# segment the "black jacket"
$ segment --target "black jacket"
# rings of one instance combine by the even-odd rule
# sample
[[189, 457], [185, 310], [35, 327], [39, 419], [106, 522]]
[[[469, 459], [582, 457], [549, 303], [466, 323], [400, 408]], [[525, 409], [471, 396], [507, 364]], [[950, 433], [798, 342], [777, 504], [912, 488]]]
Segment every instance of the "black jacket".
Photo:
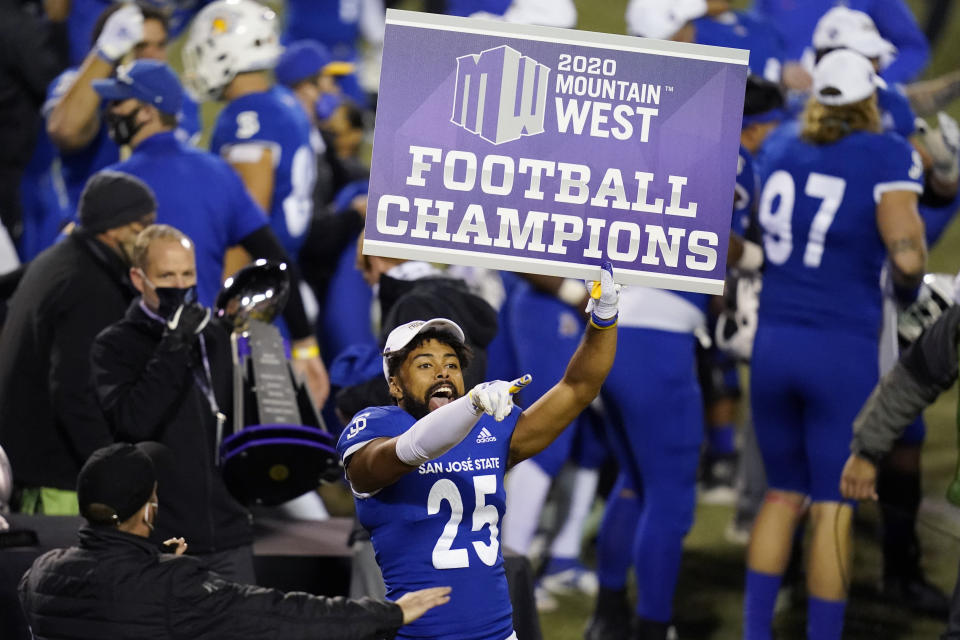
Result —
[[0, 0], [0, 222], [5, 224], [14, 238], [18, 238], [22, 229], [20, 214], [19, 185], [23, 172], [31, 158], [41, 124], [40, 108], [46, 95], [47, 87], [62, 67], [49, 44], [43, 21], [26, 13], [15, 0]]
[[[473, 350], [474, 359], [464, 371], [464, 382], [467, 389], [485, 381], [486, 367], [486, 348], [496, 335], [498, 324], [496, 311], [480, 297], [469, 292], [464, 281], [443, 277], [433, 277], [414, 280], [400, 280], [382, 274], [379, 283], [379, 298], [383, 320], [380, 341], [382, 347], [389, 333], [396, 327], [411, 321], [443, 317], [454, 321], [464, 330], [467, 343]], [[338, 410], [347, 418], [368, 407], [394, 404], [383, 376], [377, 376], [367, 382], [343, 389], [336, 397]]]
[[67, 238], [42, 252], [28, 267], [10, 302], [9, 313], [0, 335], [0, 442], [10, 458], [17, 485], [74, 490], [80, 467], [91, 452], [112, 442], [106, 422], [98, 406], [90, 384], [89, 353], [94, 339], [101, 330], [120, 319], [135, 293], [127, 278], [127, 267], [115, 252], [79, 230]]
[[[165, 324], [148, 316], [141, 307], [138, 298], [132, 302], [124, 318], [98, 335], [90, 354], [92, 371], [96, 392], [116, 440], [128, 442], [157, 441], [167, 446], [170, 459], [157, 462], [160, 506], [154, 539], [161, 540], [181, 535], [187, 539], [191, 552], [204, 553], [234, 548], [253, 542], [249, 513], [229, 493], [215, 464], [216, 419], [207, 396], [198, 380], [206, 380], [199, 341], [186, 349], [164, 337]], [[227, 415], [232, 404], [232, 359], [228, 332], [213, 320], [202, 333], [217, 405]]]
[[376, 640], [393, 637], [402, 622], [402, 611], [398, 605], [366, 599], [357, 601], [291, 593], [229, 582], [208, 571], [199, 559], [162, 553], [146, 539], [115, 530], [85, 527], [79, 531], [80, 546], [50, 551], [36, 560], [19, 584], [20, 600], [35, 638], [135, 640], [173, 639], [208, 640], [280, 639], [285, 640]]

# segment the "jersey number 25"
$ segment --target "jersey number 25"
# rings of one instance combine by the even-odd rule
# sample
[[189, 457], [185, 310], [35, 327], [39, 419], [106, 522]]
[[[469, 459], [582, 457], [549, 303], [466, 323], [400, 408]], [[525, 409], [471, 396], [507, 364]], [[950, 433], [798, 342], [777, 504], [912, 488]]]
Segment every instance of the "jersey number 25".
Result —
[[[463, 500], [459, 490], [454, 482], [448, 479], [440, 479], [431, 488], [428, 498], [427, 510], [429, 515], [438, 514], [444, 501], [449, 502], [451, 511], [450, 516], [432, 552], [432, 564], [437, 569], [469, 568], [469, 554], [466, 548], [453, 549], [453, 544], [463, 517]], [[471, 544], [482, 563], [492, 567], [497, 561], [499, 549], [498, 530], [499, 514], [495, 506], [486, 504], [486, 496], [497, 492], [497, 477], [493, 475], [473, 476], [475, 495], [475, 507], [472, 519], [472, 532], [480, 531], [485, 525], [489, 525], [489, 543], [475, 541]]]

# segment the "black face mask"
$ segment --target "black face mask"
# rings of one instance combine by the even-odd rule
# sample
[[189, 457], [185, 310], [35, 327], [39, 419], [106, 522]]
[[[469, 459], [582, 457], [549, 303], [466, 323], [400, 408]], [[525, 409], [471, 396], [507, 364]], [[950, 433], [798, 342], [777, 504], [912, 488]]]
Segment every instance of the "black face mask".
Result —
[[142, 127], [144, 123], [136, 123], [135, 120], [140, 110], [139, 106], [130, 113], [125, 115], [118, 114], [111, 112], [107, 112], [105, 118], [110, 138], [119, 146], [127, 145], [130, 141]]
[[160, 287], [154, 288], [159, 300], [157, 314], [168, 320], [172, 316], [181, 305], [185, 305], [197, 302], [197, 288], [195, 285], [183, 288], [173, 287]]

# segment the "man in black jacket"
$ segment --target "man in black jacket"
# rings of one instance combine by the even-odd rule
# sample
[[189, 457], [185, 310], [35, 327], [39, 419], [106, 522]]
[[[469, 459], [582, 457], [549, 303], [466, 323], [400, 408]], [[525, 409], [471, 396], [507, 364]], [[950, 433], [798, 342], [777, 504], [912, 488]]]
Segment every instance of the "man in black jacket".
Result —
[[126, 277], [136, 234], [153, 221], [157, 205], [151, 190], [134, 176], [102, 171], [89, 180], [81, 198], [78, 214], [80, 226], [67, 238], [44, 251], [29, 265], [9, 304], [9, 314], [0, 337], [0, 442], [10, 458], [21, 495], [21, 512], [73, 516], [78, 512], [74, 490], [79, 469], [92, 451], [113, 441], [90, 386], [89, 352], [95, 336], [104, 328], [121, 318], [135, 292]]
[[[164, 554], [148, 540], [160, 510], [157, 479], [149, 454], [163, 448], [152, 443], [144, 445], [117, 444], [95, 451], [80, 472], [77, 486], [81, 510], [88, 523], [79, 530], [79, 547], [55, 549], [38, 558], [19, 583], [19, 597], [35, 638], [145, 640], [173, 638], [241, 640], [245, 639], [376, 640], [392, 638], [401, 625], [414, 621], [429, 609], [448, 601], [449, 586], [412, 592], [393, 602], [319, 597], [303, 593], [288, 593], [230, 582], [211, 572], [197, 559], [181, 555], [187, 546], [183, 539], [166, 541], [176, 552]], [[163, 510], [175, 497], [163, 487]]]
[[191, 552], [203, 556], [212, 569], [237, 582], [254, 583], [251, 515], [228, 491], [216, 465], [215, 443], [219, 420], [225, 420], [232, 403], [232, 367], [229, 334], [218, 322], [210, 322], [210, 311], [196, 302], [196, 272], [193, 242], [180, 231], [167, 225], [152, 225], [138, 236], [132, 255], [131, 281], [142, 295], [131, 303], [124, 318], [98, 335], [90, 352], [95, 391], [116, 441], [158, 441], [168, 446], [172, 455], [158, 462], [158, 476], [169, 497], [156, 525], [158, 540], [181, 534], [191, 541]]

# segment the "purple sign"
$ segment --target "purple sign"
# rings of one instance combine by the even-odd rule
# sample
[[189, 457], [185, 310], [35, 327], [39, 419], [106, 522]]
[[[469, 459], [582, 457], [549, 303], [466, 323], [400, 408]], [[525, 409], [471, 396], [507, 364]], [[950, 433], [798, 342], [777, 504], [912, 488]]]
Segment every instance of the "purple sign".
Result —
[[527, 26], [392, 10], [388, 11], [375, 134], [364, 252], [377, 255], [589, 279], [593, 279], [602, 260], [612, 261], [618, 282], [714, 294], [723, 290], [748, 58], [747, 51], [552, 28]]

